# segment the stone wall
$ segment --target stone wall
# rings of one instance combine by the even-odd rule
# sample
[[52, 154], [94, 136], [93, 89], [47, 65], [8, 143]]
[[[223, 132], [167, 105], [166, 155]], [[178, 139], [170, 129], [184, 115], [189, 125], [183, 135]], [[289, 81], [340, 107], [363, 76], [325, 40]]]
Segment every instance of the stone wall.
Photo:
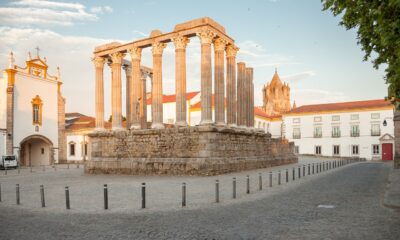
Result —
[[280, 139], [272, 139], [269, 134], [261, 132], [240, 129], [224, 128], [209, 126], [191, 127], [167, 129], [154, 129], [130, 131], [102, 132], [90, 134], [90, 159], [86, 164], [85, 172], [90, 173], [155, 174], [188, 175], [213, 175], [251, 169], [261, 168], [297, 162], [297, 157], [293, 154], [294, 145]]

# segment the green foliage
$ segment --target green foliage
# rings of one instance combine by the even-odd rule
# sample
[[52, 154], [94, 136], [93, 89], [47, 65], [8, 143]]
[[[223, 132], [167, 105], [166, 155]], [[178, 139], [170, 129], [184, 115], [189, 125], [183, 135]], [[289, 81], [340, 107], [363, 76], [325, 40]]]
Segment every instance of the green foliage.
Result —
[[[108, 122], [112, 122], [112, 115], [110, 115], [108, 121]], [[126, 117], [124, 116], [122, 116], [122, 121], [126, 121]]]
[[388, 91], [388, 98], [393, 99], [400, 99], [400, 0], [321, 0], [323, 5], [323, 10], [330, 10], [335, 16], [340, 15], [342, 18], [341, 24], [347, 29], [357, 28], [357, 39], [363, 50], [365, 52], [364, 61], [372, 59], [373, 66], [377, 69], [382, 65], [387, 67], [385, 71], [386, 75], [384, 80], [389, 84]]

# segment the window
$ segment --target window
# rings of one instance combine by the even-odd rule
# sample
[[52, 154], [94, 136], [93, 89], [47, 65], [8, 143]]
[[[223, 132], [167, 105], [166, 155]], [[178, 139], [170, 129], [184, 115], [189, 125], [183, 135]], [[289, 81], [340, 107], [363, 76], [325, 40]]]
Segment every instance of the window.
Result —
[[333, 115], [332, 117], [332, 121], [340, 121], [340, 115]]
[[359, 129], [359, 125], [351, 125], [351, 129], [350, 136], [353, 137], [358, 137], [360, 136]]
[[380, 113], [371, 113], [371, 119], [380, 119]]
[[341, 133], [340, 135], [340, 127], [338, 126], [332, 126], [332, 137], [335, 138], [340, 137]]
[[335, 156], [339, 156], [340, 154], [340, 145], [333, 145], [333, 155]]
[[350, 119], [353, 120], [359, 120], [359, 115], [357, 114], [351, 114]]
[[70, 156], [75, 156], [75, 144], [76, 143], [73, 142], [69, 143]]
[[32, 99], [31, 103], [32, 105], [32, 123], [35, 125], [41, 125], [42, 123], [42, 106], [43, 104], [41, 99], [37, 94], [36, 97]]
[[84, 153], [86, 157], [87, 155], [88, 145], [86, 142], [84, 145]]
[[299, 146], [295, 146], [295, 150], [294, 148], [295, 154], [299, 154]]
[[379, 144], [374, 144], [372, 145], [373, 155], [379, 155], [380, 151]]
[[380, 124], [378, 123], [375, 123], [371, 124], [371, 136], [380, 136]]
[[293, 118], [293, 123], [300, 123], [300, 118]]
[[321, 146], [315, 146], [315, 154], [317, 155], [321, 155]]
[[88, 143], [86, 142], [84, 143], [83, 141], [81, 144], [82, 149], [81, 153], [82, 151], [82, 156], [87, 156], [87, 151]]
[[45, 149], [43, 148], [41, 148], [41, 154], [43, 155], [45, 153]]
[[358, 155], [359, 153], [359, 146], [357, 145], [352, 145], [351, 147], [352, 155]]
[[293, 139], [300, 139], [301, 137], [301, 135], [300, 128], [293, 128]]
[[316, 116], [318, 117], [314, 117], [314, 122], [321, 122], [322, 121], [322, 117], [320, 116]]
[[314, 128], [314, 138], [321, 138], [322, 136], [322, 128], [321, 126], [317, 126], [315, 127]]

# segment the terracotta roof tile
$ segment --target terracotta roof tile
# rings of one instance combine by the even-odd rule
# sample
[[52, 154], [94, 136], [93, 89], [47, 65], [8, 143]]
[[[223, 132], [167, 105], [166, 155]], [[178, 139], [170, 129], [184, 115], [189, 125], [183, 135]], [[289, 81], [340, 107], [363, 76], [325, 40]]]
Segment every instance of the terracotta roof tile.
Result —
[[[176, 96], [175, 94], [173, 95], [163, 95], [163, 103], [167, 103], [176, 102]], [[190, 100], [196, 96], [196, 95], [200, 93], [198, 91], [194, 92], [188, 92], [186, 95], [186, 100]], [[152, 99], [151, 97], [147, 99], [147, 105], [153, 104], [152, 103]]]

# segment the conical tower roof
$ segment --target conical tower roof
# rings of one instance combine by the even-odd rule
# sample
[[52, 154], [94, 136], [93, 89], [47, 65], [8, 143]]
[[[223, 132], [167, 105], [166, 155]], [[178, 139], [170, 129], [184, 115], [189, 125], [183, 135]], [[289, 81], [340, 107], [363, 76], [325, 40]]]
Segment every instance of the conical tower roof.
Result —
[[269, 85], [273, 86], [277, 86], [282, 85], [282, 83], [277, 72], [277, 69], [275, 69], [275, 73], [271, 81], [271, 84]]

